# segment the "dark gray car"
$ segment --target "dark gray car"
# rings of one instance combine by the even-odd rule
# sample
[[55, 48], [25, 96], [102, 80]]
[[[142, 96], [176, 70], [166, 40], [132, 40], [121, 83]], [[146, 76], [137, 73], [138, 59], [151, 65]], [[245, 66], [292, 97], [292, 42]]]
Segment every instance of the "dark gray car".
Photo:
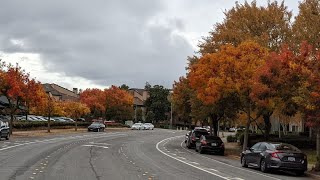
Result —
[[2, 121], [0, 121], [0, 139], [2, 138], [6, 138], [4, 139], [9, 140], [10, 136], [10, 131], [8, 130], [10, 130], [8, 125], [9, 124]]
[[105, 130], [105, 125], [102, 123], [98, 122], [94, 122], [89, 126], [88, 127], [88, 131], [90, 131], [101, 132]]
[[250, 166], [260, 168], [262, 172], [267, 172], [272, 169], [286, 170], [293, 171], [299, 175], [303, 175], [307, 168], [307, 156], [294, 146], [289, 144], [283, 143], [258, 142], [250, 148], [245, 151], [243, 151], [241, 157], [241, 161], [242, 167], [246, 167]]

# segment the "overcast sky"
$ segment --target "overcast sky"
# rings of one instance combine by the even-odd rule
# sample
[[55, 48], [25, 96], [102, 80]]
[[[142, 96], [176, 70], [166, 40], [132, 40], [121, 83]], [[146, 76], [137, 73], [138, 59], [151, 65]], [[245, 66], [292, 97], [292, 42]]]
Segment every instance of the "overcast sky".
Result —
[[[106, 0], [57, 0], [53, 1], [35, 0], [8, 0], [1, 2], [0, 21], [0, 58], [7, 62], [18, 63], [34, 77], [44, 83], [55, 83], [66, 87], [70, 89], [74, 87], [85, 89], [94, 87], [103, 88], [113, 84], [117, 85], [126, 84], [132, 87], [142, 88], [147, 80], [152, 84], [159, 84], [170, 87], [174, 80], [185, 74], [186, 57], [197, 51], [197, 44], [202, 36], [206, 36], [216, 22], [221, 22], [223, 18], [223, 11], [232, 7], [236, 1], [228, 0]], [[297, 11], [298, 0], [287, 0], [286, 4], [296, 15]], [[259, 5], [267, 2], [258, 0]]]

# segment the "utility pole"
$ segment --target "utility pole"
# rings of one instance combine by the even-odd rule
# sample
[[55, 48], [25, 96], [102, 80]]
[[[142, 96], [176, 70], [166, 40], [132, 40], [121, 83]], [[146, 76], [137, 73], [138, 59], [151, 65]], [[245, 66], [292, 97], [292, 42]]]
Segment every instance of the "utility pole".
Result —
[[137, 105], [135, 103], [135, 123], [137, 123]]
[[173, 115], [173, 107], [172, 96], [171, 98], [171, 111], [170, 124], [170, 129], [172, 129]]

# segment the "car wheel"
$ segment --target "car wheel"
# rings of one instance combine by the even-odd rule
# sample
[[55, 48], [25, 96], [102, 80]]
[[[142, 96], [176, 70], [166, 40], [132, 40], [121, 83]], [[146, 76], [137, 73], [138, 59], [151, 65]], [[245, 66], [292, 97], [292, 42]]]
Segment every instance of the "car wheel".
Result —
[[190, 144], [188, 144], [185, 146], [189, 149], [191, 149], [191, 148]]
[[204, 152], [201, 147], [200, 145], [199, 149], [199, 153], [201, 154], [205, 153]]
[[218, 155], [224, 156], [224, 151], [222, 151], [218, 153], [220, 154]]
[[305, 172], [306, 171], [301, 170], [297, 170], [299, 171], [296, 171], [296, 175], [299, 176], [303, 176]]
[[241, 160], [241, 166], [247, 168], [248, 166], [244, 155], [243, 157], [242, 155]]
[[260, 163], [260, 168], [262, 172], [267, 173], [269, 170], [267, 162], [266, 163], [265, 159], [262, 159]]
[[9, 140], [10, 136], [10, 133], [8, 133], [5, 139], [8, 140]]

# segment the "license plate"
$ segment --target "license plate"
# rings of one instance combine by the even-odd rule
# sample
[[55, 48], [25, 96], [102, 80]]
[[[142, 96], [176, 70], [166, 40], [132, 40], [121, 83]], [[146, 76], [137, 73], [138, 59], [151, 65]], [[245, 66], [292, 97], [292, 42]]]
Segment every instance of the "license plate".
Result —
[[211, 143], [212, 146], [217, 146], [217, 144], [215, 143]]
[[295, 161], [295, 157], [288, 157], [288, 161]]

